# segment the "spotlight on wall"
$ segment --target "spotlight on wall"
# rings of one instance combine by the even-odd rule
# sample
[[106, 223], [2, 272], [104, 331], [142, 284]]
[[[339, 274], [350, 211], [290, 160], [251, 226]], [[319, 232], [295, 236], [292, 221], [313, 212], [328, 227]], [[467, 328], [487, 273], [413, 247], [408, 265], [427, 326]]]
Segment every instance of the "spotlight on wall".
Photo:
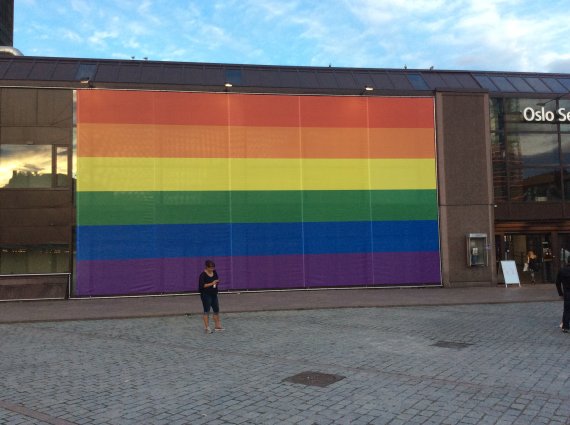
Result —
[[80, 83], [85, 87], [93, 88], [93, 83], [90, 78], [88, 78], [80, 80]]

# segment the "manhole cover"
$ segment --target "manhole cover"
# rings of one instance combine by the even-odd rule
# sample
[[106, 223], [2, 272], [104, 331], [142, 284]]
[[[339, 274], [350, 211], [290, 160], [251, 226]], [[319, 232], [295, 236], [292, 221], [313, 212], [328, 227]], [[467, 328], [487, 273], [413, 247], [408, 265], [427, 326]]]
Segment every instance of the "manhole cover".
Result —
[[461, 342], [445, 341], [439, 341], [434, 344], [431, 345], [433, 346], [445, 348], [451, 348], [459, 350], [462, 349], [466, 348], [473, 344]]
[[341, 380], [345, 378], [344, 376], [314, 372], [310, 371], [306, 371], [293, 376], [287, 378], [282, 381], [284, 381], [312, 386], [325, 387], [336, 382]]

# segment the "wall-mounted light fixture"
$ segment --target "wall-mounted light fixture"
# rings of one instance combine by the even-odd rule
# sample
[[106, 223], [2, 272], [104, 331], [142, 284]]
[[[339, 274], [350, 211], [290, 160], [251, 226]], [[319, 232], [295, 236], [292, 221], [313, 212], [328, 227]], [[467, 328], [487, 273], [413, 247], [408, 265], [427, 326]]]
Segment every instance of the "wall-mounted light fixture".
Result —
[[90, 78], [86, 78], [88, 79], [84, 79], [80, 80], [80, 83], [85, 87], [91, 88], [93, 87], [93, 83]]

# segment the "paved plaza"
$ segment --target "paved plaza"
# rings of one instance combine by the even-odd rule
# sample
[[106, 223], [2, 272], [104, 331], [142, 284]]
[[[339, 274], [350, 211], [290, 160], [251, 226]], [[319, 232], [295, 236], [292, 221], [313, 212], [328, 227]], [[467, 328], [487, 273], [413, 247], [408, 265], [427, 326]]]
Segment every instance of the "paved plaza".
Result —
[[[0, 325], [0, 424], [441, 424], [570, 424], [570, 335], [560, 333], [559, 324], [562, 302], [532, 302], [528, 303], [333, 309], [231, 313], [223, 315], [224, 333], [203, 334], [200, 315], [111, 320], [20, 323]], [[286, 379], [303, 372], [316, 372], [344, 377], [326, 387], [291, 382]]]

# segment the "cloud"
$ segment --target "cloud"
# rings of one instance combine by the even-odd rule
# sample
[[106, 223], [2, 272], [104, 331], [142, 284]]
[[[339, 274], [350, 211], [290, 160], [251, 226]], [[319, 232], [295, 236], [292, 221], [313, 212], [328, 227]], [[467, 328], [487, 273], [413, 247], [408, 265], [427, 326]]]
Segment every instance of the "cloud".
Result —
[[92, 12], [91, 2], [89, 2], [85, 0], [71, 0], [71, 9], [74, 11], [86, 16], [89, 16]]
[[111, 39], [117, 38], [118, 34], [116, 31], [97, 31], [94, 33], [88, 38], [89, 42], [97, 46], [103, 46], [103, 47], [107, 45], [106, 40]]
[[565, 55], [565, 58], [561, 58], [553, 60], [546, 64], [546, 68], [547, 72], [554, 73], [570, 73], [570, 57], [567, 55]]
[[15, 45], [23, 51], [53, 52], [62, 56], [112, 57], [128, 50], [127, 56], [148, 57], [154, 60], [201, 61], [209, 62], [305, 65], [401, 68], [405, 63], [410, 68], [467, 69], [535, 71], [566, 70], [570, 46], [570, 31], [567, 21], [566, 0], [543, 2], [526, 0], [331, 0], [324, 2], [261, 0], [161, 0], [98, 0], [96, 8], [87, 0], [47, 0], [39, 8], [37, 0], [19, 0], [16, 5]]
[[75, 32], [71, 30], [66, 29], [62, 29], [62, 34], [63, 38], [71, 41], [75, 43], [81, 43], [83, 39], [80, 35]]

